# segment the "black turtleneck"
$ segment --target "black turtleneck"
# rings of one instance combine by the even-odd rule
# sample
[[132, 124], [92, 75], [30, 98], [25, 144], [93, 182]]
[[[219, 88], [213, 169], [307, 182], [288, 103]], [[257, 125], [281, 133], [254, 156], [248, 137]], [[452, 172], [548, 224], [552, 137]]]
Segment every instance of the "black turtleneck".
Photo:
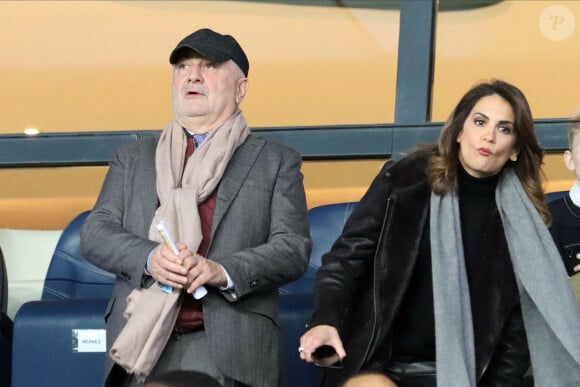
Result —
[[478, 259], [481, 255], [483, 242], [489, 238], [489, 233], [494, 231], [494, 227], [491, 227], [490, 222], [499, 220], [499, 216], [495, 200], [495, 191], [499, 178], [499, 174], [490, 177], [482, 178], [475, 178], [468, 174], [461, 166], [458, 171], [458, 178], [459, 204], [461, 223], [461, 228], [465, 259], [468, 276], [475, 269]]
[[[480, 295], [472, 292], [472, 288], [478, 288], [486, 281], [495, 281], [489, 277], [491, 264], [484, 261], [492, 249], [500, 257], [506, 257], [502, 261], [511, 266], [503, 229], [495, 201], [495, 191], [500, 175], [484, 178], [476, 178], [469, 175], [461, 166], [458, 171], [458, 190], [461, 227], [467, 275], [472, 299], [476, 304], [480, 302]], [[407, 362], [435, 360], [435, 329], [432, 280], [429, 222], [426, 223], [419, 254], [408, 289], [393, 325], [392, 359]], [[475, 321], [481, 318], [479, 311], [472, 308]], [[474, 327], [476, 331], [479, 320]]]

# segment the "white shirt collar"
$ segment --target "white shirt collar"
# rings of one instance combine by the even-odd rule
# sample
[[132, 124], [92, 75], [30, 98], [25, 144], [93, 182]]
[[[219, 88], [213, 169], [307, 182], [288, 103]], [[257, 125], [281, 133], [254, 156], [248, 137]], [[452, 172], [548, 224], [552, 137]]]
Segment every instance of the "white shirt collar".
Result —
[[573, 203], [577, 206], [580, 207], [580, 186], [578, 182], [576, 181], [572, 187], [569, 193]]

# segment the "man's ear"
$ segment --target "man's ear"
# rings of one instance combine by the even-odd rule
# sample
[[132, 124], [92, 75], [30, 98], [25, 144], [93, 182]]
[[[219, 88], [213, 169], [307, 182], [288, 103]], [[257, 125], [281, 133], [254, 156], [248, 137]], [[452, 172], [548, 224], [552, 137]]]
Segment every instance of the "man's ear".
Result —
[[248, 83], [248, 79], [246, 78], [240, 78], [238, 81], [236, 89], [236, 100], [237, 104], [241, 103], [245, 97], [247, 91]]
[[571, 171], [575, 171], [575, 169], [573, 157], [572, 153], [570, 150], [566, 150], [563, 154], [563, 156], [564, 162], [568, 170], [569, 169]]

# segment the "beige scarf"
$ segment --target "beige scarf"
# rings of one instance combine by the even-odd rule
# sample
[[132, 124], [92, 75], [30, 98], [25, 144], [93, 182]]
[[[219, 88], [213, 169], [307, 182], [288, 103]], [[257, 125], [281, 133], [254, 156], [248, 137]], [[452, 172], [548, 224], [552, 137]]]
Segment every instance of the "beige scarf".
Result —
[[[245, 140], [250, 132], [241, 111], [237, 111], [228, 121], [212, 131], [190, 158], [184, 169], [184, 156], [187, 143], [182, 127], [174, 121], [163, 130], [156, 149], [156, 186], [160, 205], [155, 214], [149, 232], [149, 239], [162, 243], [155, 225], [162, 220], [175, 240], [186, 244], [189, 250], [196, 252], [202, 240], [201, 223], [197, 206], [191, 204], [194, 197], [198, 204], [203, 202], [216, 188], [234, 152]], [[127, 323], [112, 346], [110, 353], [112, 359], [141, 382], [147, 377], [159, 359], [171, 334], [179, 311], [181, 291], [175, 289], [170, 293], [166, 293], [155, 284], [148, 288], [134, 289], [127, 298], [127, 308], [124, 315], [127, 319]]]

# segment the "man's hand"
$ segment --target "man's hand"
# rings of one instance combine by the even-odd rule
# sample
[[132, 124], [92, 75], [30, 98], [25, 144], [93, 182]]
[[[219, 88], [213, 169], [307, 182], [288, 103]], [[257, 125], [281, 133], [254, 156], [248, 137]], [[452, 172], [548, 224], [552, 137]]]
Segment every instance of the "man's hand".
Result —
[[225, 287], [227, 284], [227, 278], [223, 269], [219, 264], [198, 254], [193, 254], [192, 256], [188, 256], [183, 262], [183, 266], [187, 271], [187, 281], [186, 285], [188, 293], [193, 293], [194, 290], [203, 285], [208, 285], [216, 287]]
[[193, 253], [188, 250], [186, 245], [182, 244], [178, 244], [179, 253], [177, 256], [170, 248], [164, 244], [160, 244], [152, 251], [149, 266], [149, 271], [152, 277], [160, 283], [166, 285], [176, 288], [184, 288], [188, 282], [187, 269], [183, 266], [183, 262], [193, 257]]

